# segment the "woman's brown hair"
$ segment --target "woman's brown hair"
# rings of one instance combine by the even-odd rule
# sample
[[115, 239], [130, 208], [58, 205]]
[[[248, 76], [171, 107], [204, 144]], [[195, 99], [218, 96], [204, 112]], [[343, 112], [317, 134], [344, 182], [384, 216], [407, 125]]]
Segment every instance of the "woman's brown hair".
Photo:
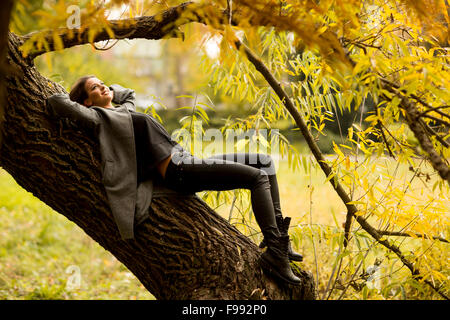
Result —
[[85, 88], [85, 84], [88, 79], [96, 77], [95, 75], [89, 75], [79, 78], [73, 85], [69, 95], [70, 99], [71, 100], [79, 103], [84, 105], [84, 101], [88, 98], [88, 93], [87, 93]]

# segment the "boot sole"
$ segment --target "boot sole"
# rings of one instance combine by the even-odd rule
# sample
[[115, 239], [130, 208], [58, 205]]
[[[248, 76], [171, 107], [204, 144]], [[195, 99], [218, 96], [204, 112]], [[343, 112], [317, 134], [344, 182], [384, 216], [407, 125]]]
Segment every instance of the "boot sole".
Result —
[[279, 273], [278, 273], [276, 269], [272, 267], [272, 265], [262, 257], [261, 256], [260, 260], [262, 268], [269, 272], [269, 273], [274, 275], [280, 279], [290, 284], [294, 285], [298, 285], [302, 282], [300, 280], [298, 281], [299, 282], [290, 280], [284, 277]]

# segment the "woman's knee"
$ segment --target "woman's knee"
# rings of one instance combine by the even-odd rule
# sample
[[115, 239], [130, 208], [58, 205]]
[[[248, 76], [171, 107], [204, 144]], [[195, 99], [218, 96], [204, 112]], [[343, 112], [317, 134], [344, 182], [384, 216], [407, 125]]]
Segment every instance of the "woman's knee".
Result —
[[265, 187], [270, 188], [270, 184], [268, 176], [264, 170], [260, 169], [261, 170], [257, 170], [253, 176], [252, 183], [252, 189], [255, 189], [261, 187]]

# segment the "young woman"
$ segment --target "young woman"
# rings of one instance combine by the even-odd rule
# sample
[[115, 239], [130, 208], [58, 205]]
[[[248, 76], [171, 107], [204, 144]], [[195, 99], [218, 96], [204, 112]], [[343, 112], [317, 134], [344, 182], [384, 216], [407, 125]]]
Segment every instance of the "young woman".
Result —
[[[282, 218], [278, 186], [273, 162], [269, 156], [261, 154], [238, 154], [218, 155], [205, 159], [200, 159], [183, 150], [179, 144], [173, 141], [163, 126], [151, 116], [135, 111], [134, 98], [134, 91], [117, 85], [107, 86], [95, 76], [86, 76], [79, 79], [73, 86], [69, 96], [62, 94], [56, 94], [49, 98], [49, 107], [55, 116], [70, 118], [81, 126], [93, 128], [98, 135], [102, 160], [102, 168], [103, 180], [113, 215], [124, 239], [133, 238], [133, 223], [136, 216], [149, 209], [152, 189], [149, 185], [159, 174], [167, 188], [183, 193], [193, 193], [205, 190], [227, 190], [243, 188], [251, 190], [251, 204], [257, 222], [260, 227], [264, 237], [261, 248], [267, 246], [267, 250], [262, 253], [260, 261], [263, 268], [283, 280], [291, 284], [300, 284], [300, 279], [293, 274], [288, 260], [302, 261], [302, 256], [292, 250], [288, 234], [290, 218]], [[112, 103], [119, 104], [115, 108]]]

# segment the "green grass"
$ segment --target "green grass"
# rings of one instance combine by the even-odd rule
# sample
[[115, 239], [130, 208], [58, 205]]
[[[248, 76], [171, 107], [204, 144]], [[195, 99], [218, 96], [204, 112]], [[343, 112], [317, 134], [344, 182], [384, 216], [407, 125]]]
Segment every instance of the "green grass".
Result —
[[[30, 193], [18, 186], [12, 177], [3, 170], [0, 171], [0, 299], [155, 299], [130, 272], [108, 252], [91, 239], [76, 225], [44, 204]], [[73, 273], [72, 269], [79, 270], [79, 276]]]

